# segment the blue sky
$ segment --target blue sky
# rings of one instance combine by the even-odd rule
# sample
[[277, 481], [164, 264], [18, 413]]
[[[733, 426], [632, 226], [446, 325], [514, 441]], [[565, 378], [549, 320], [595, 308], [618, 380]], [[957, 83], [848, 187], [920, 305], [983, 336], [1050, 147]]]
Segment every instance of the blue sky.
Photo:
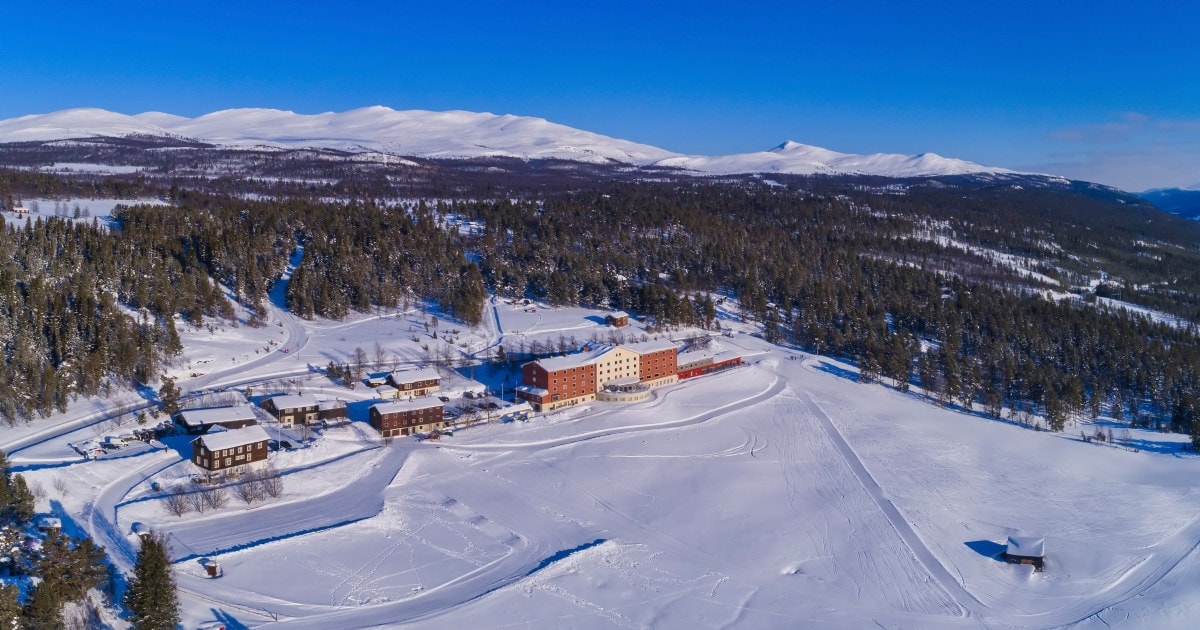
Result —
[[1181, 2], [828, 2], [599, 1], [585, 4], [557, 2], [454, 2], [160, 1], [46, 2], [6, 3], [0, 42], [0, 118], [92, 106], [130, 114], [153, 110], [191, 116], [234, 107], [269, 107], [311, 114], [381, 104], [397, 109], [464, 110], [536, 116], [571, 126], [685, 153], [721, 154], [765, 150], [787, 139], [846, 152], [936, 153], [990, 165], [1058, 174], [1132, 189], [1200, 185], [1200, 3]]

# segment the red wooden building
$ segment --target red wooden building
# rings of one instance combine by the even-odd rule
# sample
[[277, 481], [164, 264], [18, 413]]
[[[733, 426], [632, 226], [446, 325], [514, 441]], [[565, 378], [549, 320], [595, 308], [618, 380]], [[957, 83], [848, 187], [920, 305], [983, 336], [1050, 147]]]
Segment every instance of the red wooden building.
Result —
[[705, 351], [695, 351], [678, 355], [677, 360], [678, 378], [683, 379], [714, 373], [742, 365], [741, 357], [737, 353], [728, 351], [717, 353]]

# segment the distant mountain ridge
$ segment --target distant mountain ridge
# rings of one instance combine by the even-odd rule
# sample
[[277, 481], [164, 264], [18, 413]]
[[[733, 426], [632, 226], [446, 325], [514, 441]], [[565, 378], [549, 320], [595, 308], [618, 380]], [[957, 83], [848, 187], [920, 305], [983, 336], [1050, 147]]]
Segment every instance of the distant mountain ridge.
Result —
[[700, 174], [784, 173], [789, 174], [852, 174], [907, 177], [993, 173], [1010, 173], [1014, 171], [926, 153], [914, 156], [895, 154], [853, 155], [788, 141], [768, 151], [718, 156], [685, 155], [644, 144], [604, 136], [533, 117], [459, 111], [436, 112], [419, 110], [397, 111], [380, 105], [338, 113], [303, 114], [271, 109], [229, 109], [191, 118], [158, 112], [127, 115], [90, 107], [0, 120], [0, 143], [45, 142], [103, 137], [154, 136], [194, 140], [232, 148], [316, 148], [440, 159], [506, 157], [531, 160], [550, 159], [595, 163], [616, 163], [642, 167], [679, 169]]
[[1139, 196], [1164, 211], [1200, 221], [1200, 183], [1186, 189], [1178, 188], [1155, 189], [1142, 192]]

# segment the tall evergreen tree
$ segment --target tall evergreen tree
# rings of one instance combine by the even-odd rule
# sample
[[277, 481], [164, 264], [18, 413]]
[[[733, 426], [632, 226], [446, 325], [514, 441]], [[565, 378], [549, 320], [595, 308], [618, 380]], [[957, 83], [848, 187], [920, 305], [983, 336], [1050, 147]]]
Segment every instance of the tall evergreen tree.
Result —
[[20, 590], [15, 586], [7, 584], [0, 584], [0, 630], [21, 630], [25, 627], [22, 608], [19, 600]]
[[48, 581], [43, 581], [36, 586], [31, 593], [28, 601], [23, 610], [24, 620], [24, 627], [33, 630], [60, 630], [63, 626], [63, 616], [62, 611], [64, 599], [53, 583]]
[[179, 403], [181, 392], [173, 377], [162, 377], [162, 384], [158, 392], [163, 411], [169, 415], [179, 411]]
[[137, 557], [133, 577], [130, 581], [124, 599], [125, 606], [130, 610], [133, 630], [172, 630], [180, 621], [179, 604], [176, 591], [176, 586], [166, 548], [165, 538], [157, 532], [143, 538]]
[[9, 485], [9, 502], [7, 508], [8, 514], [20, 524], [25, 524], [31, 521], [35, 511], [35, 498], [22, 475], [18, 474], [13, 476]]

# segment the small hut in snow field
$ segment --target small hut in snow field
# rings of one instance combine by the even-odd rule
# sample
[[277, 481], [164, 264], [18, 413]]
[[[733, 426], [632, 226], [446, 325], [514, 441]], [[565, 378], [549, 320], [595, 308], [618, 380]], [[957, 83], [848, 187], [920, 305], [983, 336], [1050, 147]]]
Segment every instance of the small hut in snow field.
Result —
[[1003, 557], [1006, 561], [1012, 563], [1033, 565], [1037, 571], [1042, 571], [1044, 567], [1045, 547], [1045, 539], [1040, 537], [1009, 536]]
[[612, 327], [623, 327], [629, 325], [629, 314], [623, 311], [615, 311], [605, 316], [605, 324]]

